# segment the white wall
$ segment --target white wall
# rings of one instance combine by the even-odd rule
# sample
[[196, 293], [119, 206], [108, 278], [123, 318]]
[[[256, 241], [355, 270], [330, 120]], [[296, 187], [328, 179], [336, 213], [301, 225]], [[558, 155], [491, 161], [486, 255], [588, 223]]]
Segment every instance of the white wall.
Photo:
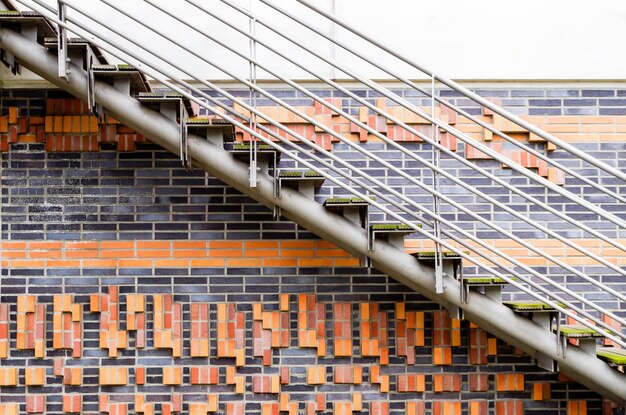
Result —
[[[477, 80], [626, 80], [626, 2], [622, 0], [603, 0], [599, 2], [584, 0], [532, 0], [518, 1], [486, 0], [384, 0], [308, 0], [329, 10], [335, 9], [338, 16], [437, 73], [456, 79]], [[247, 77], [249, 68], [245, 61], [226, 51], [146, 4], [143, 0], [110, 0], [144, 21], [159, 28], [198, 53], [240, 76]], [[88, 7], [91, 13], [148, 47], [154, 48], [177, 64], [202, 77], [213, 79], [228, 79], [227, 75], [183, 51], [98, 1], [67, 0], [81, 7]], [[253, 9], [263, 18], [274, 23], [292, 38], [304, 42], [326, 56], [335, 56], [340, 62], [361, 74], [374, 78], [385, 78], [384, 74], [366, 66], [356, 58], [264, 6], [257, 0], [231, 0], [246, 9], [253, 2]], [[317, 28], [357, 47], [362, 53], [388, 65], [409, 77], [419, 77], [418, 72], [394, 61], [301, 6], [294, 0], [267, 0], [281, 5]], [[250, 46], [245, 38], [189, 5], [185, 0], [154, 0], [165, 8], [232, 45], [240, 52], [248, 54]], [[299, 50], [293, 45], [258, 26], [258, 35], [299, 61], [306, 63], [324, 76], [342, 78], [346, 76]], [[259, 58], [290, 78], [305, 79], [311, 76], [258, 47]], [[248, 30], [248, 20], [225, 6], [218, 0], [195, 0], [242, 28]], [[104, 33], [113, 33], [90, 21], [89, 26]], [[259, 78], [269, 78], [261, 70]], [[134, 47], [145, 56], [146, 52]]]

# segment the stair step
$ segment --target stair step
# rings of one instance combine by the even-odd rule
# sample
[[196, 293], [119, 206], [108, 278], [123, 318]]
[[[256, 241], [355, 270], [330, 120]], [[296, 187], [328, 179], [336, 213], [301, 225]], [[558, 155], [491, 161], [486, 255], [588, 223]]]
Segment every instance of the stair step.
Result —
[[542, 312], [554, 312], [558, 310], [540, 301], [508, 301], [502, 303], [516, 312]]
[[[251, 143], [239, 143], [233, 145], [232, 150], [241, 152], [242, 151], [250, 151], [251, 147]], [[263, 144], [259, 143], [258, 145], [257, 143], [257, 149], [258, 151], [269, 152], [275, 152], [279, 153], [279, 151], [271, 146], [267, 144]]]
[[626, 349], [621, 349], [613, 347], [605, 347], [597, 349], [596, 353], [599, 358], [612, 364], [620, 366], [626, 365]]
[[[598, 333], [597, 331], [582, 325], [560, 325], [560, 332], [562, 337], [574, 339], [600, 338], [603, 338], [602, 334]], [[556, 333], [556, 327], [552, 330]]]
[[325, 179], [322, 175], [314, 171], [310, 170], [281, 170], [279, 174], [279, 178], [281, 182], [289, 183], [306, 181], [308, 182], [312, 182], [314, 187], [316, 188], [320, 187], [324, 183]]
[[[415, 229], [407, 224], [395, 222], [391, 222], [387, 223], [378, 223], [370, 225], [368, 239], [368, 250], [373, 250], [374, 241], [378, 234], [389, 243], [400, 250], [404, 250], [404, 240], [405, 236], [415, 232]], [[417, 224], [415, 225], [421, 228], [422, 224]]]
[[127, 64], [101, 64], [99, 65], [94, 65], [93, 68], [94, 72], [98, 73], [103, 72], [139, 72], [134, 66]]
[[214, 116], [207, 117], [191, 117], [186, 120], [187, 125], [200, 128], [201, 127], [208, 127], [216, 125], [220, 126], [225, 125], [229, 125], [229, 122], [220, 117]]
[[[421, 252], [416, 252], [409, 254], [416, 258], [422, 260], [434, 260], [436, 253], [435, 251], [419, 251]], [[450, 251], [442, 251], [443, 258], [448, 259], [463, 259], [457, 253]], [[469, 251], [462, 252], [468, 254]]]
[[[408, 225], [401, 223], [377, 223], [371, 225], [371, 229], [377, 233], [392, 232], [405, 232], [410, 233], [414, 232], [414, 229]], [[416, 225], [421, 228], [421, 224]]]
[[[178, 100], [182, 100], [189, 118], [193, 118], [197, 116], [196, 110], [190, 99], [177, 92], [141, 92], [135, 96], [140, 102], [149, 103], [170, 102], [174, 102]], [[126, 71], [134, 71], [135, 69], [131, 69], [126, 69]]]
[[479, 286], [500, 285], [506, 285], [509, 283], [502, 278], [496, 277], [467, 277], [463, 279], [464, 283], [471, 286]]
[[335, 197], [324, 200], [324, 206], [356, 206], [369, 205], [369, 203], [364, 199], [356, 197]]

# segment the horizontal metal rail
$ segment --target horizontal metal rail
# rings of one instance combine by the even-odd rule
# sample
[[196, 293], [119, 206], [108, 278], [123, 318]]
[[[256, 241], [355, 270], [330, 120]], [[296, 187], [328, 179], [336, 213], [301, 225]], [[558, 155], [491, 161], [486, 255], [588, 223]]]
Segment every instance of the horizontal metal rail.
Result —
[[[468, 185], [456, 177], [435, 166], [424, 159], [409, 151], [384, 135], [353, 117], [344, 111], [314, 94], [309, 90], [286, 78], [259, 62], [254, 62], [271, 75], [284, 82], [335, 112], [343, 116], [358, 126], [428, 167], [441, 174], [458, 185], [497, 206], [512, 215], [584, 254], [605, 266], [625, 276], [626, 271], [620, 268], [568, 239], [563, 237], [512, 209], [506, 205]], [[350, 91], [316, 73], [294, 60], [288, 57], [258, 38], [253, 38], [256, 42], [291, 63], [305, 70], [347, 95], [366, 105], [371, 105]], [[626, 247], [590, 228], [580, 222], [570, 218], [569, 222], [622, 250], [626, 251]], [[232, 28], [245, 36], [251, 36], [228, 21], [222, 19], [204, 7], [189, 0], [185, 0], [195, 5], [206, 13]], [[228, 45], [211, 36], [202, 30], [189, 26], [197, 32], [243, 58], [248, 59], [247, 57]], [[345, 143], [363, 154], [369, 154], [354, 143], [348, 141]], [[288, 37], [276, 31], [274, 27], [260, 21], [258, 22], [291, 41]], [[168, 12], [150, 0], [145, 0], [150, 4], [164, 13]], [[239, 11], [246, 12], [235, 5], [231, 5], [227, 0], [220, 0]], [[192, 51], [185, 49], [197, 57], [212, 65], [202, 57]], [[505, 182], [503, 186], [510, 190], [518, 190]], [[172, 18], [182, 22], [182, 18], [169, 13]], [[600, 284], [596, 279], [588, 281], [595, 285]], [[315, 124], [315, 121], [304, 115], [306, 120]], [[559, 216], [560, 212], [554, 210], [549, 212]], [[470, 167], [475, 166], [466, 160], [462, 159]], [[332, 135], [341, 140], [333, 131], [329, 131]], [[397, 122], [397, 118], [389, 117], [393, 122]], [[277, 102], [274, 98], [266, 94], [267, 97]], [[518, 192], [522, 196], [527, 196], [524, 192]], [[399, 126], [403, 126], [402, 121]]]
[[[394, 57], [415, 68], [427, 75], [434, 78], [454, 90], [471, 99], [514, 123], [539, 136], [585, 161], [623, 181], [626, 181], [626, 173], [619, 170], [595, 158], [531, 124], [498, 106], [450, 79], [436, 74], [413, 60], [390, 48], [370, 36], [359, 30], [349, 23], [342, 19], [328, 12], [306, 0], [295, 0], [298, 2], [344, 28]], [[267, 0], [258, 0], [268, 4]]]
[[[539, 255], [545, 258], [622, 300], [626, 300], [626, 296], [579, 271], [574, 268], [550, 255], [546, 255], [541, 249], [537, 248], [520, 238], [490, 222], [442, 194], [434, 191], [401, 170], [372, 153], [353, 143], [321, 123], [273, 96], [266, 91], [233, 74], [223, 67], [208, 60], [183, 45], [178, 45], [183, 49], [241, 82], [253, 87], [267, 97], [284, 106], [295, 114], [360, 152], [382, 164], [419, 187], [447, 202], [486, 225], [510, 238]], [[341, 115], [373, 134], [383, 137], [376, 131], [341, 110], [337, 109]], [[170, 42], [174, 43], [173, 39], [136, 18], [131, 15], [127, 16]], [[387, 186], [385, 189], [401, 199], [419, 209], [421, 205], [416, 205], [414, 202]], [[259, 63], [258, 65], [273, 75], [286, 82], [291, 82], [271, 70], [266, 66]], [[218, 91], [241, 105], [246, 104], [230, 95], [223, 90]], [[116, 6], [110, 4], [107, 0], [103, 0], [103, 2], [122, 14], [127, 14]], [[619, 273], [626, 274], [623, 270], [599, 258], [601, 262], [606, 262], [609, 267], [614, 267]], [[349, 167], [343, 160], [330, 155], [335, 161]], [[417, 156], [417, 160], [425, 162], [434, 169], [441, 170]], [[291, 135], [291, 131], [279, 126], [274, 125]], [[182, 18], [170, 14], [170, 16], [182, 22]], [[150, 0], [145, 0], [161, 11], [167, 13], [153, 4]], [[506, 206], [499, 202], [493, 201], [499, 205]], [[271, 120], [266, 116], [262, 116], [266, 120]], [[194, 27], [200, 34], [204, 33]], [[157, 56], [156, 52], [152, 52], [153, 56]], [[303, 139], [309, 145], [309, 140]], [[575, 245], [577, 249], [584, 249]], [[84, 14], [84, 10], [79, 10]], [[194, 75], [188, 73], [190, 77]], [[210, 87], [215, 88], [212, 84]]]
[[[413, 81], [405, 77], [376, 60], [366, 59], [351, 46], [331, 35], [325, 33], [314, 26], [304, 21], [297, 16], [282, 9], [269, 2], [264, 1], [265, 4], [291, 19], [296, 20], [301, 25], [359, 58], [376, 68], [381, 70], [404, 84], [447, 107], [485, 129], [502, 138], [511, 144], [535, 156], [545, 162], [557, 168], [588, 185], [610, 196], [619, 201], [626, 203], [625, 197], [592, 180], [578, 173], [574, 170], [545, 155], [502, 132], [491, 125], [482, 121], [473, 115], [447, 100], [431, 93], [428, 89], [423, 88]], [[371, 84], [376, 85], [380, 92], [395, 102], [403, 98], [372, 80], [367, 79]], [[316, 57], [347, 74], [346, 67], [320, 55]], [[251, 13], [229, 1], [219, 0], [248, 17]], [[268, 23], [266, 27], [273, 31], [292, 43], [297, 44], [294, 39], [271, 27]], [[201, 6], [192, 2], [197, 7]]]
[[[248, 165], [229, 156], [228, 152], [214, 145], [197, 135], [190, 135], [190, 152], [199, 167], [251, 197], [268, 206], [275, 204], [283, 208], [287, 217], [343, 248], [358, 255], [369, 253], [379, 269], [414, 290], [422, 293], [444, 307], [460, 306], [460, 285], [450, 277], [443, 276], [448, 288], [442, 295], [436, 295], [432, 287], [433, 271], [392, 245], [379, 240], [375, 241], [376, 249], [367, 252], [367, 236], [363, 229], [341, 217], [330, 213], [320, 205], [293, 189], [284, 189], [286, 197], [278, 200], [274, 194], [274, 180], [268, 174], [261, 174], [258, 188], [250, 188], [248, 181]], [[626, 377], [593, 355], [588, 354], [579, 348], [571, 348], [565, 356], [558, 353], [555, 344], [556, 335], [510, 310], [499, 302], [476, 292], [469, 292], [471, 301], [463, 306], [469, 319], [510, 344], [533, 356], [543, 355], [556, 360], [562, 373], [616, 402], [623, 403], [626, 398]], [[114, 117], [170, 151], [177, 152], [179, 148], [178, 125], [152, 109], [140, 105], [137, 101], [104, 82], [97, 82], [94, 98]], [[87, 72], [80, 67], [70, 63], [72, 69], [67, 82], [57, 77], [57, 60], [53, 53], [12, 29], [2, 27], [0, 31], [0, 40], [3, 48], [14, 54], [23, 65], [59, 87], [80, 98], [87, 98]]]
[[[295, 144], [290, 142], [291, 141], [285, 140], [283, 141], [280, 136], [277, 135], [274, 137], [284, 142], [286, 142], [286, 144], [295, 146]], [[404, 221], [404, 219], [396, 214], [390, 211], [387, 212], [393, 216], [398, 216], [399, 219], [403, 221]], [[196, 99], [193, 100], [196, 101], [197, 101], [208, 109], [212, 111], [212, 109], [205, 104], [200, 101], [199, 101]], [[181, 92], [185, 94], [187, 96], [191, 98], [195, 98], [190, 94], [186, 93], [186, 91], [179, 90], [181, 91], [178, 92]], [[278, 149], [284, 151], [284, 149], [282, 149], [278, 146], [276, 145], [274, 145], [272, 146]], [[383, 207], [379, 205], [379, 208], [384, 211], [388, 209], [385, 208], [382, 208]], [[269, 141], [268, 145], [269, 144], [273, 143], [269, 140], [265, 139], [262, 141]], [[372, 202], [372, 206], [373, 204], [375, 206], [379, 204], [373, 201]], [[224, 108], [232, 112], [233, 110], [229, 108]], [[201, 92], [202, 91], [196, 90], [197, 91], [193, 91], [197, 93]], [[93, 19], [90, 15], [89, 17], [91, 18], [95, 21], [97, 21], [97, 19]], [[300, 138], [301, 140], [303, 139], [307, 142], [306, 138]], [[343, 187], [346, 188], [348, 190], [353, 190], [347, 187]], [[211, 98], [207, 95], [205, 94], [203, 94], [207, 96], [205, 98]], [[584, 314], [582, 315], [587, 314], [581, 310], [581, 312]], [[425, 235], [428, 237], [429, 237], [433, 238], [427, 234]], [[545, 294], [552, 295], [549, 292]], [[180, 88], [174, 88], [178, 90]], [[241, 118], [241, 114], [237, 114], [240, 116]], [[415, 228], [415, 225], [411, 226]], [[578, 307], [574, 307], [575, 310]], [[271, 134], [272, 132], [268, 130]], [[261, 138], [262, 140], [262, 136], [258, 138]], [[528, 291], [526, 290], [522, 289], [524, 290], [522, 291]], [[609, 329], [610, 329], [610, 327], [606, 327]], [[366, 199], [370, 199], [368, 198], [366, 197]], [[237, 124], [238, 123], [234, 124], [237, 125]], [[255, 134], [258, 135], [258, 134], [259, 133]], [[419, 229], [418, 232], [420, 232]], [[488, 258], [487, 258], [488, 260], [490, 259]], [[190, 85], [185, 85], [188, 86]], [[250, 129], [245, 129], [248, 130]], [[604, 324], [599, 324], [602, 325]]]
[[[375, 89], [394, 101], [448, 132], [467, 144], [488, 155], [494, 159], [508, 166], [512, 169], [545, 187], [565, 197], [622, 228], [626, 228], [626, 221], [609, 212], [566, 190], [533, 172], [487, 146], [443, 122], [434, 118], [423, 110], [389, 91], [378, 87], [372, 82], [366, 80], [344, 66], [338, 66], [310, 49], [296, 42], [292, 38], [288, 38], [289, 41], [317, 57], [332, 65], [371, 88]], [[270, 3], [266, 0], [259, 0], [304, 26], [316, 32], [311, 26], [304, 23], [296, 16]], [[258, 19], [258, 23], [269, 28], [267, 22]], [[389, 119], [384, 112], [378, 109], [379, 114]], [[230, 0], [220, 0], [221, 2], [231, 5]], [[372, 109], [376, 108], [373, 104], [364, 104]], [[185, 0], [197, 6], [192, 0]], [[430, 143], [431, 140], [424, 140]]]

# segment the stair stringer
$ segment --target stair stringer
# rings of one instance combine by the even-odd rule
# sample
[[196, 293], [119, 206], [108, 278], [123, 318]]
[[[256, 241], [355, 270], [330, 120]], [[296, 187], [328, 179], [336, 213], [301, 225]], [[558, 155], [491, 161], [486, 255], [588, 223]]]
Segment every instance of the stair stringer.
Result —
[[[383, 241], [375, 240], [373, 251], [368, 251], [366, 230], [327, 210], [321, 205], [294, 190], [287, 188], [282, 189], [280, 198], [274, 198], [273, 179], [266, 174], [259, 174], [259, 185], [255, 188], [249, 188], [248, 165], [235, 159], [226, 151], [197, 136], [189, 136], [189, 152], [198, 167], [268, 207], [279, 206], [286, 217], [356, 256], [369, 256], [376, 268], [446, 308], [463, 308], [465, 317], [501, 339], [534, 357], [540, 353], [555, 360], [564, 374], [622, 406], [626, 401], [626, 376], [597, 358], [575, 347], [570, 347], [566, 356], [557, 353], [555, 334], [513, 312], [501, 303], [476, 292], [470, 292], [467, 303], [460, 303], [460, 284], [452, 278], [444, 277], [445, 293], [436, 295], [433, 269], [420, 263], [413, 257]], [[159, 113], [145, 107], [135, 99], [116, 90], [108, 84], [97, 82], [95, 88], [96, 102], [102, 105], [111, 116], [146, 136], [156, 143], [177, 155], [179, 147], [179, 126]], [[72, 63], [66, 81], [57, 76], [57, 57], [42, 46], [7, 28], [0, 28], [0, 47], [13, 54], [20, 64], [69, 93], [83, 100], [87, 100], [87, 73]]]

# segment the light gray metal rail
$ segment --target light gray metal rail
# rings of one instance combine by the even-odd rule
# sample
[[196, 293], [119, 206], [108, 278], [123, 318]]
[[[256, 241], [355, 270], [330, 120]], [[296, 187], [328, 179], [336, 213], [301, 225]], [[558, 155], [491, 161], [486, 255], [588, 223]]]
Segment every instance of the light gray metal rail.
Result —
[[[294, 144], [285, 139], [284, 143], [286, 141], [286, 144], [290, 145]], [[189, 96], [189, 97], [193, 98], [191, 95], [183, 91], [184, 94]], [[585, 315], [588, 314], [581, 310], [581, 315]], [[393, 213], [393, 212], [387, 212], [389, 213], [393, 216], [398, 216], [394, 214]], [[201, 93], [202, 92], [198, 90], [194, 90], [194, 92], [199, 93]], [[551, 297], [551, 293], [549, 292], [544, 293], [546, 294]], [[371, 203], [375, 206], [378, 204], [375, 202]], [[305, 140], [306, 142], [306, 139], [302, 137], [300, 137], [301, 140]], [[274, 144], [273, 146], [278, 148], [279, 149], [281, 148], [279, 147]], [[280, 137], [278, 136], [274, 136], [278, 139], [280, 139]], [[253, 110], [252, 108], [248, 108], [246, 109]], [[577, 307], [572, 308], [576, 310], [577, 310]], [[526, 279], [522, 277], [523, 280], [526, 281]], [[607, 330], [611, 328], [607, 326]], [[388, 210], [385, 208], [381, 209], [384, 210]], [[373, 190], [370, 188], [368, 188], [368, 190]], [[402, 220], [401, 216], [400, 218], [399, 216], [398, 218]], [[523, 291], [527, 291], [526, 290], [522, 288]], [[604, 324], [598, 323], [602, 326]], [[94, 19], [94, 21], [97, 21], [97, 19]], [[266, 139], [262, 141], [267, 141], [267, 139]], [[472, 236], [470, 235], [466, 235], [470, 237]], [[568, 314], [567, 312], [564, 314]], [[210, 107], [206, 107], [209, 108], [210, 110]], [[348, 189], [349, 191], [349, 188], [345, 188]], [[541, 277], [540, 275], [537, 276]], [[271, 143], [271, 142], [272, 141], [268, 142]], [[383, 196], [385, 195], [380, 195]], [[365, 198], [368, 199], [370, 198]], [[175, 89], [177, 89], [176, 87]], [[229, 98], [231, 98], [230, 96]], [[238, 115], [240, 115], [239, 113]], [[378, 194], [380, 194], [379, 192]], [[232, 112], [232, 109], [231, 110]], [[414, 228], [414, 225], [413, 226]]]
[[[626, 221], [609, 212], [607, 212], [595, 205], [549, 181], [515, 162], [508, 157], [504, 156], [496, 151], [456, 129], [441, 121], [433, 118], [423, 110], [404, 99], [384, 88], [378, 86], [374, 83], [361, 77], [352, 70], [344, 66], [339, 66], [335, 63], [324, 60], [328, 63], [336, 67], [348, 75], [370, 87], [382, 93], [386, 96], [425, 119], [450, 133], [459, 139], [496, 160], [508, 166], [519, 173], [561, 195], [586, 208], [592, 212], [606, 219], [623, 228], [626, 228]], [[265, 4], [269, 5], [276, 10], [307, 28], [319, 32], [293, 14], [288, 12], [266, 0], [258, 0]], [[321, 59], [323, 58], [310, 49], [290, 39], [289, 39], [294, 44]], [[232, 3], [229, 0], [219, 0], [226, 4]], [[185, 0], [187, 1], [197, 6], [194, 0]], [[257, 21], [267, 27], [266, 22]], [[431, 75], [436, 79], [439, 79], [433, 74]]]
[[[370, 36], [359, 30], [349, 23], [342, 19], [336, 16], [331, 14], [307, 0], [295, 0], [307, 7], [363, 39], [394, 57], [415, 68], [430, 77], [432, 77], [456, 91], [471, 99], [487, 108], [531, 132], [541, 137], [572, 154], [623, 181], [626, 181], [626, 173], [623, 172], [595, 158], [531, 124], [498, 106], [450, 79], [436, 74], [418, 63], [395, 51]], [[264, 3], [268, 5], [268, 0], [258, 0]]]
[[[391, 170], [399, 174], [406, 179], [432, 194], [436, 197], [440, 197], [447, 202], [486, 225], [512, 239], [541, 256], [542, 256], [585, 280], [622, 300], [626, 300], [626, 296], [592, 278], [570, 266], [566, 263], [544, 253], [541, 249], [537, 248], [520, 238], [492, 223], [459, 204], [424, 185], [407, 174], [374, 154], [351, 142], [324, 125], [309, 117], [305, 114], [294, 109], [283, 101], [275, 98], [264, 90], [255, 85], [250, 85], [250, 83], [230, 72], [222, 66], [213, 63], [183, 45], [179, 46], [200, 59], [216, 67], [230, 76], [234, 77], [241, 82], [257, 89], [264, 95], [281, 105], [286, 107], [299, 116], [343, 142], [382, 164]], [[170, 42], [175, 42], [172, 38], [164, 35], [160, 30], [155, 29], [131, 15], [127, 15], [124, 11], [108, 2], [107, 0], [103, 0], [103, 2], [116, 10], [163, 37]], [[245, 105], [245, 103], [212, 84], [204, 84], [219, 92], [240, 105], [252, 110], [252, 114], [256, 115], [256, 110]], [[417, 205], [410, 199], [379, 182], [375, 182], [380, 186], [384, 186], [385, 190], [405, 201], [417, 209], [421, 209], [421, 205]], [[374, 134], [381, 136], [381, 139], [388, 139], [366, 125], [362, 124], [348, 114], [338, 109], [339, 113]], [[341, 160], [317, 146], [317, 150], [326, 154], [337, 162], [349, 168], [352, 167]], [[273, 124], [287, 133], [293, 135], [292, 131], [278, 124]], [[281, 79], [280, 75], [276, 74], [270, 70], [266, 66], [260, 65], [260, 67], [268, 71]], [[313, 146], [310, 142], [304, 138], [297, 137], [308, 146]], [[537, 277], [550, 283], [545, 277], [534, 272]], [[610, 267], [615, 267], [618, 272], [623, 273], [624, 271], [607, 262]], [[77, 8], [82, 14], [87, 12], [83, 9]], [[268, 117], [260, 114], [266, 120], [271, 121]], [[495, 251], [491, 249], [492, 252], [499, 254], [502, 251]], [[438, 171], [442, 171], [435, 166], [432, 167]], [[159, 55], [152, 50], [153, 55], [157, 56]], [[118, 35], [123, 36], [120, 32], [116, 32]], [[154, 6], [150, 0], [146, 1]], [[507, 257], [506, 260], [511, 260], [511, 257]], [[520, 263], [514, 260], [515, 265]], [[530, 272], [528, 267], [524, 270]], [[454, 226], [455, 230], [461, 229]], [[188, 73], [189, 77], [194, 75]], [[424, 221], [423, 217], [418, 219]], [[155, 6], [160, 10], [164, 12], [159, 7]], [[177, 69], [182, 70], [182, 68], [177, 67]]]
[[[590, 234], [626, 252], [626, 246], [604, 235], [581, 222], [571, 218], [490, 173], [453, 152], [396, 118], [381, 110], [349, 90], [294, 60], [257, 38], [256, 42], [291, 63], [297, 66], [351, 98], [382, 115], [411, 133], [432, 144], [441, 151], [507, 189], [541, 207], [545, 210]], [[333, 111], [345, 116], [342, 110], [312, 93], [308, 90], [281, 76], [260, 63], [257, 64], [269, 73]], [[422, 162], [417, 156], [384, 135], [357, 120], [355, 124], [417, 161]], [[278, 31], [275, 26], [257, 18], [257, 22], [328, 63], [335, 65], [322, 56], [296, 43], [289, 37]], [[246, 36], [250, 36], [229, 22], [222, 19], [205, 7], [190, 0], [186, 0], [214, 18]], [[579, 246], [574, 249], [583, 249], [588, 256], [619, 273], [626, 275], [623, 270]], [[496, 201], [492, 197], [491, 202], [504, 210], [538, 229], [536, 222], [528, 220], [503, 204]], [[196, 31], [241, 57], [248, 59], [242, 54], [225, 43], [201, 30], [191, 27]], [[474, 188], [466, 185], [456, 177], [449, 175], [448, 178], [473, 193], [485, 198], [485, 195]], [[249, 16], [249, 12], [233, 4], [228, 0], [220, 0], [220, 1]], [[572, 247], [571, 241], [552, 232], [551, 236]], [[165, 13], [170, 13], [149, 0], [145, 0], [149, 3]], [[382, 92], [376, 85], [372, 84], [372, 89]], [[350, 71], [344, 67], [336, 66], [343, 71]], [[170, 14], [174, 18], [181, 20], [177, 16]], [[424, 111], [419, 110], [422, 116]]]
[[[564, 356], [555, 351], [555, 335], [525, 318], [515, 314], [500, 303], [478, 293], [470, 292], [470, 300], [465, 309], [468, 318], [510, 344], [520, 348], [531, 356], [541, 353], [552, 358], [558, 363], [561, 372], [610, 399], [622, 404], [626, 401], [626, 377], [595, 357], [574, 347]], [[363, 229], [336, 215], [331, 214], [318, 204], [294, 190], [284, 189], [284, 198], [274, 198], [273, 193], [273, 180], [266, 175], [261, 175], [258, 188], [250, 189], [248, 181], [248, 164], [236, 161], [228, 153], [197, 136], [191, 136], [190, 153], [200, 167], [267, 206], [277, 204], [282, 207], [290, 219], [357, 255], [367, 253], [367, 238]], [[170, 151], [177, 152], [179, 148], [178, 125], [157, 112], [150, 110], [108, 84], [96, 82], [95, 99], [116, 119], [143, 134]], [[449, 289], [437, 296], [431, 286], [432, 272], [401, 251], [386, 243], [377, 240], [375, 250], [369, 253], [380, 270], [445, 307], [460, 305], [458, 282], [448, 277], [444, 277]], [[21, 64], [63, 89], [82, 99], [87, 97], [87, 75], [83, 69], [70, 63], [71, 69], [67, 82], [57, 77], [57, 58], [35, 42], [10, 29], [3, 26], [0, 30], [1, 47], [14, 54]], [[20, 4], [34, 4], [23, 0], [19, 0]], [[155, 71], [149, 71], [157, 75], [157, 80], [163, 79]]]
[[[545, 162], [559, 169], [575, 178], [620, 201], [626, 203], [626, 198], [598, 183], [591, 180], [572, 169], [543, 154], [502, 132], [447, 100], [432, 94], [428, 89], [423, 88], [413, 81], [405, 77], [376, 60], [366, 59], [351, 46], [335, 37], [330, 36], [312, 25], [304, 21], [297, 16], [267, 1], [263, 1], [263, 3], [298, 23], [314, 33], [338, 46], [376, 68], [381, 70], [415, 90], [449, 108], [485, 129], [502, 138], [511, 144], [535, 156]], [[397, 99], [403, 99], [388, 89], [371, 80], [366, 81], [380, 88], [379, 92], [398, 103]], [[320, 55], [318, 57], [328, 64], [344, 72], [345, 66], [340, 65], [333, 61]], [[270, 24], [266, 27], [300, 47], [293, 38], [285, 36]], [[223, 3], [240, 12], [245, 14], [245, 10], [230, 1], [219, 0]], [[187, 0], [198, 7], [200, 7], [197, 3]], [[429, 75], [436, 81], [437, 77]], [[265, 25], [266, 21], [260, 23]]]

